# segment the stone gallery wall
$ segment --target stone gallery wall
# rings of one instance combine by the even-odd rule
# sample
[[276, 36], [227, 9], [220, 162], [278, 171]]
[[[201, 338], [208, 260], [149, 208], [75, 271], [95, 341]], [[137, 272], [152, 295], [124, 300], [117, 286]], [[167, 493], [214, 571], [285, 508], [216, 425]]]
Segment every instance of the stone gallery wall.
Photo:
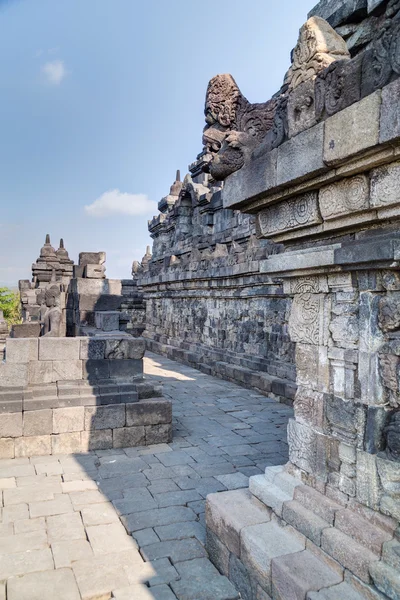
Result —
[[260, 142], [235, 132], [234, 140], [229, 135], [211, 159], [210, 173], [224, 166], [226, 176], [222, 192], [223, 206], [255, 216], [258, 238], [279, 244], [279, 250], [260, 261], [260, 273], [282, 282], [288, 305], [288, 333], [295, 346], [296, 388], [293, 417], [288, 425], [289, 463], [283, 467], [268, 467], [265, 474], [251, 477], [249, 492], [225, 492], [222, 498], [209, 496], [207, 506], [208, 547], [220, 569], [248, 590], [246, 598], [260, 598], [259, 585], [269, 598], [315, 598], [398, 599], [400, 595], [400, 542], [398, 532], [400, 517], [400, 308], [399, 224], [400, 220], [400, 3], [393, 1], [332, 0], [319, 3], [302, 29], [277, 100], [273, 124]]

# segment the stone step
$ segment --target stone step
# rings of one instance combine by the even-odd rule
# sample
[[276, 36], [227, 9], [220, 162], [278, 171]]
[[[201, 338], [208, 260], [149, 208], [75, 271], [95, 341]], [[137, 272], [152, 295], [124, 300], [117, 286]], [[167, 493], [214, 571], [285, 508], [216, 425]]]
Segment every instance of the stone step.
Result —
[[249, 487], [250, 493], [267, 507], [272, 509], [278, 516], [282, 515], [283, 504], [287, 501], [292, 500], [294, 494], [289, 494], [266, 479], [264, 475], [251, 476], [249, 480]]
[[377, 555], [335, 527], [324, 529], [321, 536], [321, 547], [324, 551], [361, 580], [366, 583], [370, 583], [369, 569], [372, 564], [378, 561]]
[[307, 600], [366, 600], [365, 595], [362, 595], [347, 583], [343, 582], [339, 584], [328, 588], [323, 589], [318, 592], [309, 592], [307, 595]]
[[247, 527], [241, 532], [240, 549], [240, 559], [249, 572], [259, 583], [263, 589], [270, 593], [272, 584], [271, 573], [272, 562], [275, 558], [288, 555], [291, 557], [305, 549], [305, 540], [294, 534], [290, 528], [282, 527], [277, 522], [270, 522], [254, 526]]
[[400, 596], [400, 575], [399, 571], [383, 562], [378, 562], [371, 566], [370, 572], [375, 585], [382, 593], [392, 600], [399, 600]]
[[379, 528], [378, 526], [373, 524], [352, 511], [348, 509], [343, 509], [336, 512], [335, 519], [335, 527], [360, 544], [364, 546], [380, 557], [383, 544], [393, 538], [392, 534]]
[[331, 525], [333, 525], [336, 511], [343, 509], [343, 506], [335, 502], [309, 486], [304, 485], [300, 485], [295, 488], [294, 499], [305, 507], [308, 508], [312, 507], [313, 512], [322, 519]]
[[299, 531], [318, 546], [320, 546], [322, 532], [327, 528], [331, 527], [331, 525], [313, 512], [313, 510], [309, 510], [297, 501], [293, 500], [283, 503], [282, 517], [284, 521]]
[[[272, 559], [272, 568], [271, 572], [272, 582], [272, 597], [284, 600], [304, 600], [309, 592], [318, 591], [342, 582], [343, 576], [339, 571], [331, 569], [327, 564], [318, 558], [308, 550], [304, 550], [296, 553], [282, 556]], [[336, 596], [337, 600], [347, 598], [344, 596]]]

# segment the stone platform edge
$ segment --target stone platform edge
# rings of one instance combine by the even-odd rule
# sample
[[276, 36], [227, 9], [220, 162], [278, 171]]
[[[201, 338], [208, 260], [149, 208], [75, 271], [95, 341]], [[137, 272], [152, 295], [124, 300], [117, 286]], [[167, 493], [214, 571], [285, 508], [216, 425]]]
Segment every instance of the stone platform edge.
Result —
[[172, 438], [172, 402], [161, 397], [139, 400], [135, 402], [104, 405], [67, 406], [62, 408], [47, 408], [0, 414], [0, 458], [14, 458], [58, 454], [82, 453], [94, 450], [131, 447], [170, 442]]

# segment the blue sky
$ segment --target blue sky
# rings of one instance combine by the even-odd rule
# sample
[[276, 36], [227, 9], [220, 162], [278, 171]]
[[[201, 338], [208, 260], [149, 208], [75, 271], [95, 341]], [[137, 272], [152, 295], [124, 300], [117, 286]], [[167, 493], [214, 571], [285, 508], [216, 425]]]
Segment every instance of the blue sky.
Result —
[[0, 284], [15, 285], [19, 278], [31, 278], [31, 262], [37, 258], [47, 232], [55, 246], [62, 236], [71, 257], [76, 260], [80, 251], [107, 251], [107, 276], [118, 278], [129, 277], [132, 260], [141, 258], [149, 242], [147, 220], [157, 213], [156, 203], [167, 193], [178, 167], [183, 175], [202, 147], [203, 107], [207, 83], [215, 74], [229, 72], [234, 76], [243, 94], [252, 102], [266, 101], [277, 91], [290, 64], [290, 51], [296, 43], [298, 31], [315, 2], [308, 0], [251, 0], [247, 3], [237, 0], [145, 0], [0, 0], [0, 88], [1, 100], [0, 123]]

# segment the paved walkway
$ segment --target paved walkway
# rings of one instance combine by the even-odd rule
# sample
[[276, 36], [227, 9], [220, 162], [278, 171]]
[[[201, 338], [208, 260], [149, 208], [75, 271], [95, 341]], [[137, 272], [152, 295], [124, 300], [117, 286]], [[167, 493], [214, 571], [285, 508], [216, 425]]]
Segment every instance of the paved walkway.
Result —
[[228, 580], [219, 574], [207, 558], [204, 548], [205, 535], [204, 518], [205, 496], [212, 492], [247, 487], [249, 476], [263, 471], [267, 465], [281, 464], [287, 461], [286, 424], [291, 409], [255, 393], [150, 353], [144, 362], [147, 376], [161, 382], [166, 396], [173, 400], [174, 438], [172, 443], [132, 449], [96, 451], [84, 455], [54, 456], [0, 460], [0, 600], [106, 600], [111, 597], [121, 600], [233, 600], [240, 597]]

